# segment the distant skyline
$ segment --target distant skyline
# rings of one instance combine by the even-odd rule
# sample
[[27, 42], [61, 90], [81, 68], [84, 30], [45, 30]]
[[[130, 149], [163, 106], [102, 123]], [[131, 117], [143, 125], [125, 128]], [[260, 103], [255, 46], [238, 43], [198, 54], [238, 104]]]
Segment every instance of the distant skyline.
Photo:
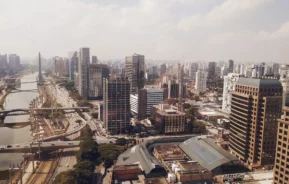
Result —
[[90, 47], [91, 55], [95, 55], [101, 60], [123, 58], [134, 53], [144, 54], [148, 59], [191, 60], [219, 61], [232, 59], [238, 62], [276, 62], [287, 63], [289, 58], [289, 19], [289, 0], [39, 0], [0, 0], [0, 34], [1, 38], [0, 45], [0, 54], [8, 54], [15, 53], [22, 58], [36, 58], [39, 51], [46, 58], [57, 56], [67, 57], [69, 52], [79, 50], [80, 47]]

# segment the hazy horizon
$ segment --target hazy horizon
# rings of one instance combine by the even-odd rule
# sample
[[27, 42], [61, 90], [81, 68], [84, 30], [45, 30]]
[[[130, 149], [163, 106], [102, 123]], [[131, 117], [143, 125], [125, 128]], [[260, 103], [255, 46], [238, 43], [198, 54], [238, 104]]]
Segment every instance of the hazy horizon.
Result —
[[69, 52], [79, 50], [80, 47], [90, 47], [91, 55], [95, 55], [101, 60], [123, 58], [134, 53], [144, 54], [149, 59], [207, 61], [216, 61], [233, 59], [238, 62], [276, 62], [287, 63], [289, 55], [289, 14], [287, 10], [289, 6], [289, 0], [152, 0], [40, 0], [28, 0], [24, 1], [16, 0], [0, 0], [1, 11], [0, 16], [1, 25], [0, 30], [1, 37], [0, 48], [0, 54], [8, 54], [15, 53], [24, 59], [36, 57], [39, 51], [46, 58], [57, 56], [67, 57]]

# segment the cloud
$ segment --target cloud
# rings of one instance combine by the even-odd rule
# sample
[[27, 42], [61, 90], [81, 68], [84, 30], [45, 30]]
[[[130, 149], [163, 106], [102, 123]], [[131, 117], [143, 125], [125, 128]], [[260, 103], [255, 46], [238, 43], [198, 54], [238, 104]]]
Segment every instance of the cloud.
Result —
[[[260, 17], [265, 17], [260, 10], [265, 7], [270, 12], [270, 5], [283, 6], [279, 1], [269, 0], [203, 0], [199, 1], [191, 0], [153, 0], [125, 1], [111, 0], [107, 1], [79, 0], [30, 0], [22, 1], [12, 0], [6, 1], [0, 0], [0, 34], [1, 38], [0, 47], [0, 53], [16, 53], [23, 57], [36, 56], [39, 50], [45, 57], [56, 56], [67, 56], [68, 52], [77, 50], [81, 47], [86, 46], [91, 48], [91, 53], [101, 59], [123, 58], [127, 54], [138, 53], [145, 54], [146, 58], [167, 59], [177, 59], [202, 60], [217, 60], [230, 58], [259, 60], [266, 59], [272, 49], [273, 51], [269, 58], [285, 59], [287, 56], [282, 48], [286, 44], [284, 40], [288, 39], [289, 24], [283, 21], [281, 27], [272, 27], [271, 22], [277, 20], [281, 21], [276, 14], [264, 22], [269, 29], [261, 28], [257, 25], [253, 28], [254, 23], [247, 20], [253, 18], [258, 21]], [[287, 15], [289, 16], [287, 12], [283, 12], [282, 16]], [[281, 52], [274, 51], [273, 46]], [[243, 25], [237, 28], [236, 24]], [[252, 53], [255, 48], [256, 54]], [[272, 44], [272, 46], [263, 46]], [[243, 53], [251, 53], [247, 55]]]
[[194, 15], [182, 18], [178, 25], [178, 28], [182, 30], [189, 31], [191, 30], [204, 28], [204, 29], [216, 26], [221, 26], [231, 21], [235, 21], [241, 17], [245, 16], [249, 16], [257, 9], [261, 6], [262, 6], [271, 2], [274, 0], [227, 0], [221, 4], [212, 9], [211, 11], [205, 14], [202, 14]]

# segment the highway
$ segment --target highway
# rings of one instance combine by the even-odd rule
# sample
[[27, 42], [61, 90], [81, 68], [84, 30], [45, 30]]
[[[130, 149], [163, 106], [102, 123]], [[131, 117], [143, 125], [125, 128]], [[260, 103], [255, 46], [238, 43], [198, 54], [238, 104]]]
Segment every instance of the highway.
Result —
[[[75, 119], [80, 120], [87, 123], [92, 131], [95, 133], [93, 137], [99, 143], [104, 143], [115, 142], [115, 139], [109, 139], [105, 136], [106, 134], [104, 127], [103, 122], [99, 120], [96, 120], [89, 115], [89, 114], [85, 112], [81, 113], [84, 115], [85, 119], [81, 118], [76, 112], [72, 115], [66, 114], [67, 119], [70, 123], [71, 124], [75, 123]], [[65, 89], [58, 86], [60, 85], [50, 85], [47, 87], [49, 87], [53, 94], [56, 98], [57, 102], [61, 104], [63, 108], [66, 108], [77, 107], [77, 105], [76, 101], [72, 99], [69, 95], [68, 91]]]
[[[24, 153], [31, 152], [30, 149], [33, 152], [37, 152], [39, 148], [39, 143], [37, 142], [26, 142], [24, 143], [17, 144], [1, 145], [0, 148], [0, 153], [13, 153], [17, 152]], [[79, 147], [80, 141], [53, 141], [51, 142], [40, 142], [40, 149], [43, 151], [54, 150], [66, 148], [75, 147]]]

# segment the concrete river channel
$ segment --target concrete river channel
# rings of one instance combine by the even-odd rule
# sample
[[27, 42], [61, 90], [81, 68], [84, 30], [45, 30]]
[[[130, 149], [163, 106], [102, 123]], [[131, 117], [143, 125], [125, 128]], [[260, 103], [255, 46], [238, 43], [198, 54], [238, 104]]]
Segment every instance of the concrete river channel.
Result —
[[[4, 145], [15, 144], [25, 142], [29, 142], [32, 138], [30, 130], [30, 126], [27, 126], [23, 128], [16, 128], [0, 127], [0, 145]], [[6, 109], [24, 108], [28, 108], [31, 101], [39, 95], [37, 91], [22, 91], [15, 93], [11, 93], [6, 97], [5, 102], [3, 107]], [[15, 165], [21, 162], [23, 158], [22, 154], [16, 153], [10, 153], [8, 154], [4, 153], [0, 153], [0, 170], [7, 170], [11, 163]], [[37, 83], [24, 83], [27, 82], [31, 82], [36, 81], [36, 77], [38, 73], [34, 73], [30, 74], [24, 75], [21, 79], [22, 84], [17, 86], [17, 89], [22, 90], [26, 90], [37, 89]], [[4, 123], [23, 122], [27, 121], [30, 115], [24, 115], [22, 116], [7, 116], [4, 121]]]

